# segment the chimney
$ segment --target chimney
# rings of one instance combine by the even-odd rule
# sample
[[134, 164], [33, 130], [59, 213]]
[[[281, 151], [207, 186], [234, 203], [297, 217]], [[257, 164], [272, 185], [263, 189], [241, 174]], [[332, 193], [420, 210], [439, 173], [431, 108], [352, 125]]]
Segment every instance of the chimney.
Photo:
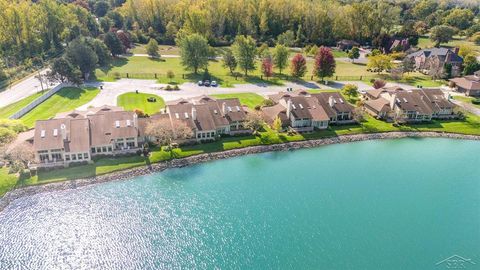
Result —
[[396, 98], [396, 94], [393, 94], [390, 101], [390, 107], [393, 111], [394, 107]]
[[334, 106], [334, 100], [333, 96], [330, 96], [328, 100], [329, 106], [332, 107]]
[[292, 103], [290, 99], [287, 101], [287, 113], [286, 111], [287, 117], [290, 117], [290, 115], [292, 107]]
[[138, 126], [138, 116], [135, 112], [133, 115], [133, 125], [136, 129]]
[[227, 107], [225, 102], [223, 102], [222, 105], [222, 111], [225, 116], [227, 113]]
[[191, 111], [192, 116], [192, 120], [196, 121], [197, 119], [197, 112], [195, 108], [195, 107], [192, 106], [192, 113]]
[[67, 137], [66, 126], [63, 124], [62, 123], [60, 127], [61, 131], [62, 139], [65, 140], [67, 140]]

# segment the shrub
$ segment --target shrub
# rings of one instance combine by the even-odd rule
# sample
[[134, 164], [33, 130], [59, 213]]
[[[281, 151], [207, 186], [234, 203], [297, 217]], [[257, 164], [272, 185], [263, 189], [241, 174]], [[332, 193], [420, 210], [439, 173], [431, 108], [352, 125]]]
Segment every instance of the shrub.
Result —
[[262, 101], [262, 106], [269, 107], [275, 105], [275, 104], [272, 100], [268, 99], [266, 99]]
[[173, 89], [172, 88], [170, 85], [167, 85], [165, 88], [165, 90], [169, 91]]
[[386, 81], [385, 81], [381, 79], [375, 79], [373, 83], [373, 87], [376, 89], [378, 89], [384, 87], [386, 85]]
[[480, 98], [475, 98], [477, 99], [473, 99], [471, 102], [471, 103], [476, 105], [480, 105]]
[[121, 77], [120, 73], [118, 72], [114, 72], [113, 75], [114, 79], [120, 79]]
[[143, 110], [136, 108], [135, 110], [134, 108], [134, 112], [138, 115], [137, 116], [142, 118], [145, 117], [145, 114]]
[[168, 77], [166, 78], [172, 79], [176, 76], [175, 75], [173, 71], [172, 70], [168, 70], [166, 76]]
[[174, 85], [173, 88], [173, 90], [180, 90], [179, 86], [178, 85]]

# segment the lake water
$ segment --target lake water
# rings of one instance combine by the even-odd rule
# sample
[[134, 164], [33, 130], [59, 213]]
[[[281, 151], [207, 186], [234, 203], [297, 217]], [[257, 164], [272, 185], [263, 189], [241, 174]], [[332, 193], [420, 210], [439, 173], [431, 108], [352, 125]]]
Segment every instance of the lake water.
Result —
[[218, 161], [164, 172], [133, 179], [38, 195], [17, 200], [0, 214], [0, 269], [447, 269], [446, 264], [436, 264], [453, 255], [459, 255], [475, 263], [465, 263], [466, 269], [480, 269], [480, 142], [443, 139], [401, 139], [395, 140], [358, 142], [296, 151], [260, 154]]

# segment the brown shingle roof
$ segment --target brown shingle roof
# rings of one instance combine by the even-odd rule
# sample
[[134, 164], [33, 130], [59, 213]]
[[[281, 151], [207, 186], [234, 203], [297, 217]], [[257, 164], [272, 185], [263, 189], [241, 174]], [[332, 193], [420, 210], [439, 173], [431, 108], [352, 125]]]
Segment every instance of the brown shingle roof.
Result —
[[433, 113], [433, 109], [427, 103], [426, 97], [419, 91], [407, 91], [405, 92], [397, 92], [395, 98], [395, 104], [400, 108], [405, 111], [415, 111], [419, 113], [424, 115], [428, 115]]
[[[134, 125], [134, 112], [124, 111], [110, 111], [106, 112], [100, 112], [96, 114], [87, 116], [90, 121], [91, 137], [91, 143], [93, 146], [110, 144], [113, 139], [120, 138], [133, 137], [137, 137], [139, 133], [137, 128]], [[119, 125], [117, 128], [117, 122]]]
[[480, 90], [480, 81], [474, 79], [474, 76], [464, 76], [466, 77], [456, 78], [450, 79], [450, 81], [454, 82], [456, 85], [462, 88], [469, 90]]
[[[354, 109], [352, 105], [348, 103], [340, 93], [336, 92], [321, 92], [323, 93], [312, 94], [312, 97], [316, 97], [328, 115], [330, 117], [334, 117], [339, 113], [345, 112], [352, 113]], [[330, 98], [334, 99], [333, 100], [333, 106], [330, 106], [329, 101]]]
[[56, 149], [65, 149], [66, 152], [88, 152], [90, 147], [89, 124], [88, 119], [78, 119], [64, 118], [62, 119], [41, 120], [36, 122], [34, 140], [34, 147], [36, 151]]
[[384, 98], [380, 97], [381, 98], [365, 101], [365, 105], [377, 112], [377, 113], [388, 112], [390, 109], [389, 105], [389, 101]]

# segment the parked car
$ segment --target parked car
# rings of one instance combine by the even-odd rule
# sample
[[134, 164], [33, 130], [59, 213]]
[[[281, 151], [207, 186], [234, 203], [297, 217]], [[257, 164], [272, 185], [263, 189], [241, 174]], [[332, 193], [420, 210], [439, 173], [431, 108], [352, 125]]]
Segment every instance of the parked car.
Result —
[[204, 86], [209, 87], [211, 85], [209, 80], [205, 80], [204, 82]]
[[218, 85], [216, 81], [212, 81], [210, 85], [213, 87], [217, 87]]
[[204, 82], [200, 80], [199, 82], [198, 80], [198, 86], [204, 86]]

